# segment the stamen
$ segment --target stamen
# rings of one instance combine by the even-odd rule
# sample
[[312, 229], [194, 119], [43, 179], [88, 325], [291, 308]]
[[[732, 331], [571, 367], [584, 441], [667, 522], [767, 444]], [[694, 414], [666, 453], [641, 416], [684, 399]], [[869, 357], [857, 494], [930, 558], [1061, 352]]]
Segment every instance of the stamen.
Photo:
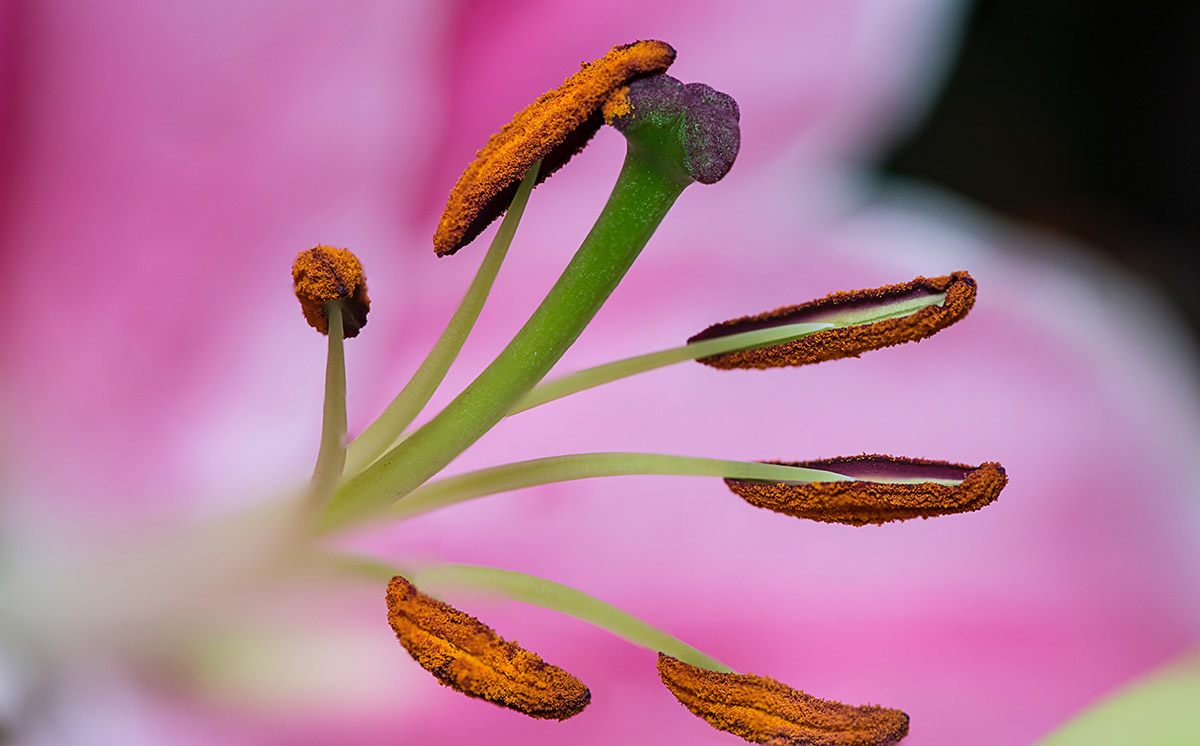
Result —
[[843, 475], [854, 480], [800, 483], [751, 481], [732, 479], [724, 480], [731, 490], [753, 505], [787, 515], [823, 522], [862, 525], [975, 511], [993, 502], [1007, 483], [1006, 473], [999, 463], [990, 462], [974, 467], [937, 461], [906, 459], [883, 455], [866, 454], [858, 456], [801, 462], [772, 462], [791, 466], [818, 469]]
[[813, 697], [770, 678], [746, 674], [722, 673], [698, 668], [660, 653], [658, 660], [658, 670], [662, 681], [685, 707], [717, 729], [731, 733], [751, 742], [776, 746], [887, 746], [896, 743], [908, 733], [909, 718], [903, 711], [871, 705], [857, 707]]
[[477, 619], [422, 593], [400, 575], [389, 582], [387, 597], [389, 621], [402, 645], [419, 664], [434, 675], [440, 683], [470, 696], [480, 698], [536, 718], [563, 720], [580, 713], [590, 701], [590, 692], [582, 682], [562, 669], [546, 663], [537, 655], [503, 639]]
[[603, 452], [574, 454], [533, 459], [472, 471], [426, 483], [396, 502], [387, 515], [398, 522], [454, 504], [490, 495], [541, 485], [582, 479], [634, 475], [670, 475], [719, 477], [732, 479], [786, 482], [823, 482], [853, 479], [832, 472], [781, 465], [650, 453]]
[[361, 263], [350, 250], [321, 245], [299, 253], [293, 265], [294, 291], [301, 304], [304, 315], [309, 324], [323, 334], [328, 334], [328, 318], [324, 304], [341, 300], [343, 329], [345, 338], [354, 338], [366, 323], [369, 306], [366, 283]]
[[603, 122], [602, 107], [616, 90], [643, 76], [666, 71], [674, 60], [676, 51], [664, 42], [649, 40], [615, 47], [602, 58], [583, 65], [580, 71], [521, 111], [498, 133], [492, 136], [454, 186], [433, 239], [436, 253], [440, 256], [450, 255], [469, 243], [507, 208], [523, 175], [535, 161], [543, 160], [538, 184], [556, 171], [585, 146]]
[[711, 670], [732, 672], [728, 666], [663, 631], [612, 605], [577, 589], [535, 576], [487, 566], [445, 564], [421, 569], [410, 575], [425, 587], [436, 589], [448, 587], [466, 588], [496, 594], [508, 599], [545, 608], [565, 614], [605, 630], [635, 645], [657, 652], [663, 652], [694, 665]]
[[864, 352], [926, 338], [964, 317], [974, 304], [977, 283], [965, 272], [957, 272], [950, 275], [932, 278], [918, 277], [911, 282], [858, 291], [833, 293], [822, 299], [717, 324], [690, 338], [689, 343], [754, 330], [801, 322], [828, 322], [836, 326], [784, 344], [704, 358], [700, 362], [718, 368], [767, 368], [795, 366], [860, 355]]

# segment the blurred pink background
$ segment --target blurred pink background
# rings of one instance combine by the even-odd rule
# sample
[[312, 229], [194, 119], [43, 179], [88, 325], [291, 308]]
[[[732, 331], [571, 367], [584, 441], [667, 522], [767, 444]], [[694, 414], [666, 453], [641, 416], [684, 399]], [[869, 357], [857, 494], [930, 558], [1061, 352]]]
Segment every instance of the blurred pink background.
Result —
[[[280, 494], [307, 479], [319, 434], [324, 343], [304, 325], [289, 286], [294, 253], [320, 242], [349, 247], [364, 261], [374, 305], [367, 329], [347, 346], [351, 431], [360, 430], [395, 394], [430, 346], [468, 283], [491, 233], [452, 259], [435, 260], [429, 238], [449, 187], [478, 147], [517, 110], [614, 44], [659, 37], [679, 50], [672, 75], [727, 91], [741, 103], [743, 152], [723, 183], [687, 190], [614, 298], [563, 361], [561, 371], [678, 344], [710, 323], [844, 290], [969, 269], [979, 282], [979, 303], [966, 321], [923, 343], [805, 369], [722, 373], [693, 364], [650, 373], [512, 418], [454, 463], [451, 471], [570, 451], [636, 450], [743, 459], [800, 459], [879, 452], [965, 462], [1002, 461], [1012, 480], [996, 505], [965, 516], [861, 529], [800, 522], [747, 507], [716, 480], [634, 476], [547, 487], [457, 506], [381, 533], [370, 545], [390, 559], [486, 563], [568, 583], [639, 615], [741, 670], [771, 676], [820, 697], [900, 707], [912, 716], [911, 745], [1029, 743], [1113, 686], [1190, 648], [1200, 635], [1196, 553], [1198, 412], [1195, 352], [1154, 298], [1076, 246], [999, 221], [943, 193], [875, 182], [863, 164], [917, 121], [952, 57], [962, 6], [951, 1], [761, 3], [733, 13], [725, 4], [617, 2], [591, 7], [551, 3], [8, 3], [0, 11], [0, 224], [7, 351], [0, 361], [2, 573], [81, 562], [104, 547]], [[653, 655], [552, 611], [464, 596], [453, 601], [590, 684], [593, 705], [565, 724], [537, 722], [441, 688], [400, 649], [384, 621], [383, 587], [361, 586], [299, 594], [287, 612], [254, 617], [265, 636], [236, 656], [254, 663], [201, 674], [130, 663], [112, 650], [47, 646], [15, 633], [0, 641], [0, 710], [19, 744], [737, 743], [687, 713], [657, 681]], [[624, 143], [610, 130], [535, 193], [492, 299], [437, 405], [471, 379], [526, 317], [589, 228], [619, 168]]]

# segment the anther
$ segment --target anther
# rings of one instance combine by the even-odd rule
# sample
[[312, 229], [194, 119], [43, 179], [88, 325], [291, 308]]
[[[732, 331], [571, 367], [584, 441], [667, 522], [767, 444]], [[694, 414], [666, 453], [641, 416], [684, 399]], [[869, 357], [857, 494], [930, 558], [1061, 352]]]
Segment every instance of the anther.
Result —
[[563, 720], [580, 713], [590, 701], [590, 692], [582, 682], [562, 669], [546, 663], [537, 655], [503, 639], [479, 620], [420, 592], [402, 576], [395, 576], [387, 589], [388, 619], [400, 642], [415, 660], [442, 684], [470, 696], [480, 698], [536, 718]]
[[700, 668], [659, 653], [658, 670], [662, 681], [685, 707], [717, 729], [731, 733], [751, 742], [776, 746], [890, 746], [908, 734], [909, 718], [903, 711], [871, 705], [855, 706], [816, 698], [770, 678], [746, 674], [723, 673]]
[[994, 501], [1007, 483], [1006, 473], [1000, 464], [990, 462], [974, 467], [938, 461], [899, 458], [885, 455], [865, 454], [859, 456], [800, 462], [768, 462], [832, 472], [848, 477], [852, 480], [802, 483], [778, 483], [730, 479], [725, 480], [729, 489], [753, 505], [787, 515], [822, 522], [861, 525], [976, 511]]
[[743, 332], [803, 322], [828, 322], [836, 325], [787, 343], [704, 358], [699, 362], [722, 369], [787, 367], [857, 356], [868, 351], [926, 338], [963, 318], [974, 304], [977, 283], [965, 272], [957, 272], [950, 275], [932, 278], [918, 277], [910, 282], [857, 291], [833, 293], [822, 299], [717, 324], [690, 338], [692, 342]]
[[640, 77], [665, 71], [674, 61], [676, 51], [664, 42], [649, 40], [615, 47], [602, 58], [583, 65], [580, 71], [521, 111], [498, 133], [492, 136], [452, 189], [433, 240], [436, 253], [440, 256], [453, 254], [471, 241], [507, 209], [523, 176], [534, 162], [542, 160], [537, 183], [543, 181], [583, 148], [603, 123], [602, 108], [615, 91]]
[[328, 318], [324, 304], [337, 301], [343, 302], [343, 328], [345, 338], [355, 337], [366, 323], [369, 305], [366, 282], [361, 263], [350, 250], [321, 245], [298, 254], [292, 269], [294, 289], [308, 323], [323, 334], [328, 334]]

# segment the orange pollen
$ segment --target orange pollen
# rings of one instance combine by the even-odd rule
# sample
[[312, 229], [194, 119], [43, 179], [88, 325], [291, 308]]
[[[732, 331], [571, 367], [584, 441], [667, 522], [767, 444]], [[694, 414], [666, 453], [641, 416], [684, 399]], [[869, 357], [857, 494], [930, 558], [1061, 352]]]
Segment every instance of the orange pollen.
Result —
[[562, 669], [544, 662], [539, 656], [503, 639], [479, 620], [420, 592], [402, 576], [396, 576], [390, 581], [387, 591], [388, 619], [400, 642], [413, 658], [442, 684], [472, 697], [480, 698], [536, 718], [563, 720], [580, 713], [590, 701], [590, 692], [582, 682]]
[[[999, 463], [990, 462], [974, 467], [938, 461], [898, 458], [884, 455], [864, 454], [860, 456], [801, 462], [767, 462], [791, 466], [825, 470], [852, 477], [856, 480], [801, 483], [777, 483], [731, 479], [725, 480], [729, 489], [753, 505], [786, 515], [829, 523], [838, 523], [857, 526], [975, 511], [993, 502], [1007, 483], [1006, 472]], [[932, 481], [910, 481], [923, 478], [957, 481], [956, 485]], [[907, 483], [884, 481], [895, 477], [907, 477]]]
[[298, 254], [292, 269], [294, 289], [308, 323], [323, 334], [328, 334], [328, 318], [324, 304], [343, 300], [343, 329], [345, 338], [355, 337], [365, 324], [370, 304], [362, 265], [354, 254], [346, 249], [320, 245]]
[[871, 705], [855, 707], [838, 702], [819, 699], [769, 678], [746, 674], [723, 673], [696, 667], [660, 653], [658, 660], [658, 670], [662, 681], [685, 707], [717, 729], [731, 733], [751, 742], [776, 746], [887, 746], [896, 743], [908, 733], [909, 718], [903, 711]]
[[433, 240], [436, 253], [440, 256], [450, 255], [470, 242], [508, 208], [522, 178], [536, 161], [542, 160], [537, 183], [543, 181], [586, 145], [602, 123], [601, 109], [616, 90], [638, 78], [665, 71], [674, 61], [675, 51], [666, 43], [658, 41], [639, 41], [628, 45], [616, 46], [602, 58], [582, 65], [581, 70], [555, 89], [544, 94], [516, 115], [511, 122], [490, 138], [458, 180], [450, 194]]
[[818, 322], [847, 314], [869, 318], [873, 310], [904, 300], [914, 300], [943, 292], [946, 299], [939, 305], [929, 305], [908, 315], [867, 323], [839, 326], [819, 331], [786, 343], [714, 356], [699, 360], [704, 364], [723, 369], [769, 368], [795, 366], [848, 357], [857, 357], [868, 351], [926, 338], [963, 318], [973, 306], [976, 295], [976, 283], [967, 272], [957, 272], [950, 275], [932, 278], [917, 277], [911, 282], [858, 291], [833, 293], [822, 299], [717, 324], [690, 338], [689, 343], [737, 333], [804, 322]]
[[611, 125], [613, 121], [619, 118], [629, 116], [632, 112], [633, 108], [628, 95], [630, 90], [628, 86], [622, 86], [613, 93], [605, 103], [602, 109], [603, 117], [606, 123]]

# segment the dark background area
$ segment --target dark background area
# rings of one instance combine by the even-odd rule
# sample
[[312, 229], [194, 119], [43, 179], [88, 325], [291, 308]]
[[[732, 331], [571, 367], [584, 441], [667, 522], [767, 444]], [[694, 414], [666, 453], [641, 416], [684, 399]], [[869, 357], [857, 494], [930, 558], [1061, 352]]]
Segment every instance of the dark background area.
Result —
[[1193, 335], [1200, 335], [1200, 2], [1111, 2], [1107, 0], [976, 0], [960, 57], [926, 124], [885, 160], [885, 171], [935, 182], [1011, 217], [1075, 236], [1160, 288], [1190, 323]]

